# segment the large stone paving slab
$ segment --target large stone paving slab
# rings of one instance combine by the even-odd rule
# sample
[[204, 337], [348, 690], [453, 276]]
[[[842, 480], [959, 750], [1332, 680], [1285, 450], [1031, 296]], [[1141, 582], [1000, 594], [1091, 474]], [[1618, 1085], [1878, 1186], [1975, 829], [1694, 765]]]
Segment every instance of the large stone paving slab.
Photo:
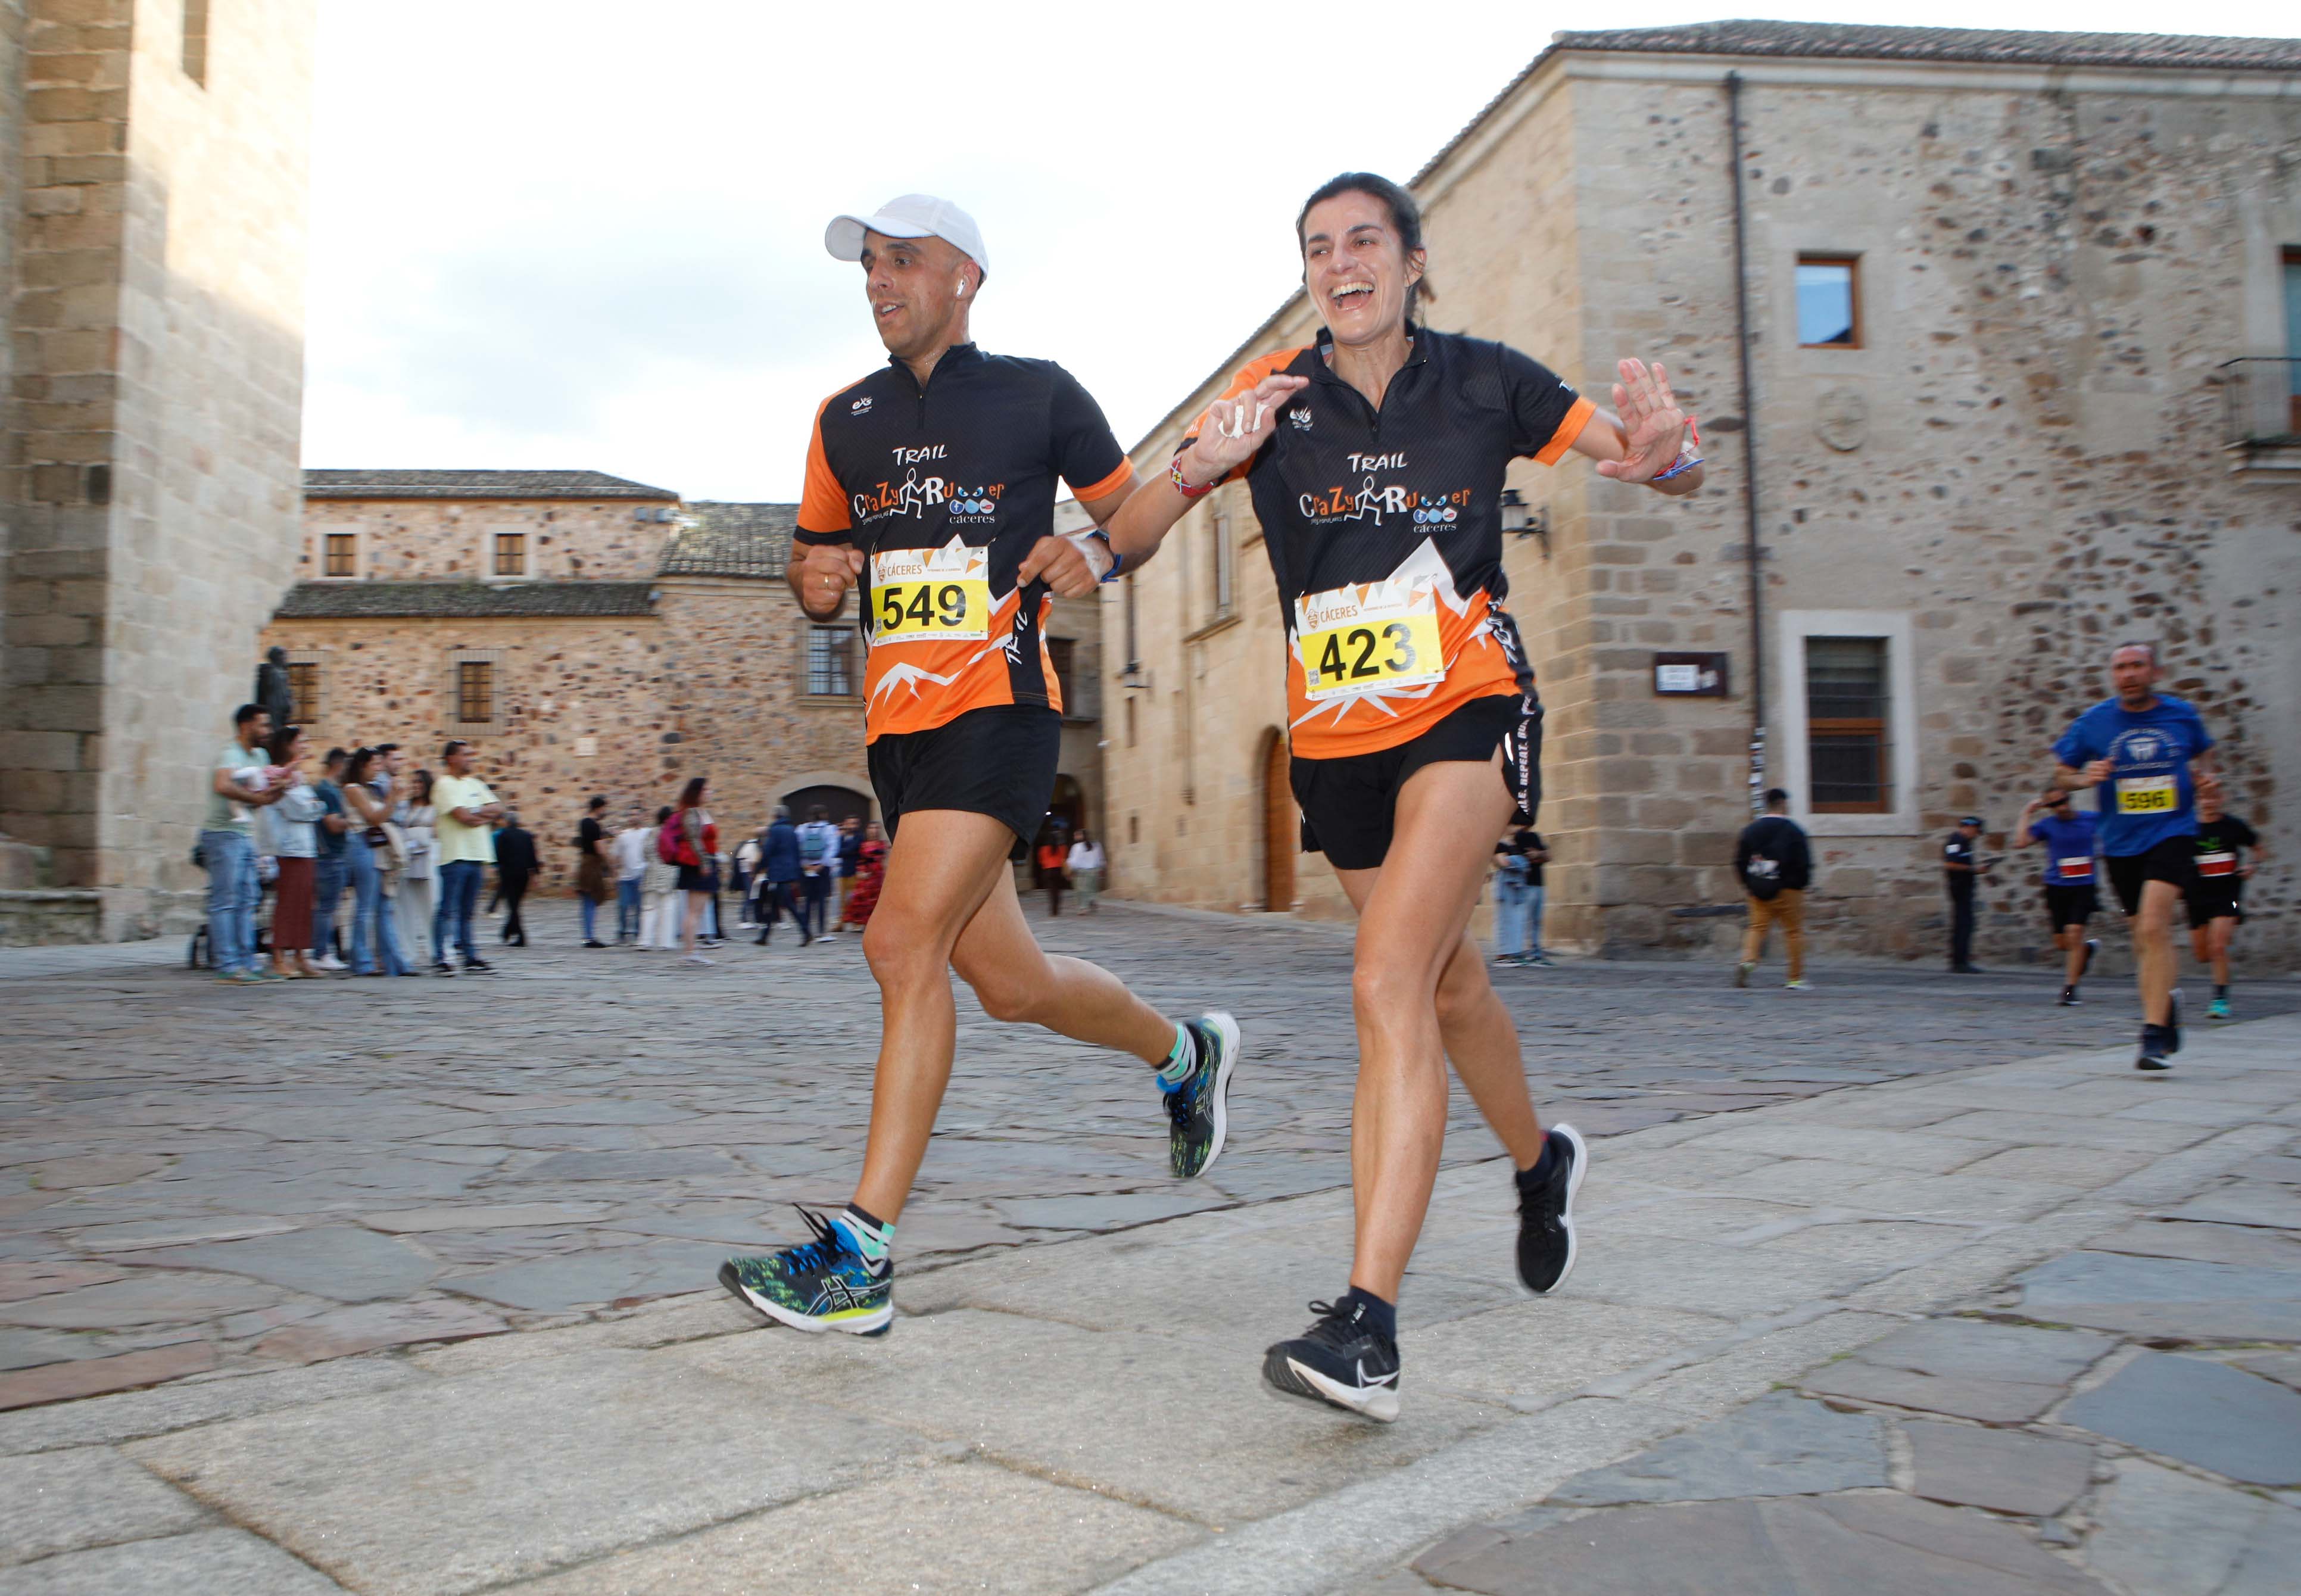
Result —
[[406, 1243], [354, 1226], [327, 1226], [251, 1240], [147, 1251], [137, 1260], [141, 1264], [218, 1271], [244, 1275], [297, 1291], [348, 1303], [407, 1296], [422, 1290], [439, 1271], [439, 1263]]
[[2096, 1526], [2084, 1545], [2087, 1566], [2129, 1590], [2155, 1596], [2290, 1596], [2301, 1562], [2301, 1509], [2135, 1458], [2119, 1462], [2114, 1480], [2104, 1489], [2090, 1512]]
[[2007, 1525], [1982, 1516], [1887, 1495], [1717, 1502], [1624, 1508], [1539, 1528], [1418, 1569], [1447, 1587], [1502, 1596], [2108, 1596], [2104, 1588], [2033, 1544]]
[[2026, 1316], [2055, 1323], [2081, 1324], [2151, 1336], [2205, 1340], [2301, 1340], [2301, 1274], [2191, 1260], [2081, 1251], [2048, 1260], [2017, 1277], [2020, 1307]]
[[230, 1592], [231, 1596], [307, 1596], [340, 1592], [342, 1587], [279, 1548], [238, 1529], [218, 1528], [62, 1555], [0, 1572], [0, 1596], [125, 1596], [131, 1592]]
[[696, 1528], [834, 1486], [863, 1469], [921, 1450], [916, 1435], [778, 1391], [743, 1386], [640, 1352], [598, 1351], [200, 1427], [127, 1446], [130, 1457], [356, 1589], [389, 1595], [467, 1592]]
[[2301, 1394], [2216, 1362], [2196, 1358], [2144, 1351], [2102, 1384], [2071, 1400], [2061, 1416], [2066, 1423], [2253, 1484], [2280, 1486], [2301, 1484]]
[[209, 1517], [197, 1503], [107, 1448], [91, 1448], [0, 1460], [0, 1564], [22, 1563], [63, 1552], [185, 1531], [203, 1523]]
[[2021, 1423], [2042, 1415], [2077, 1376], [2113, 1349], [2113, 1341], [2083, 1333], [2004, 1325], [1962, 1319], [1941, 1319], [1917, 1324], [1862, 1348], [1853, 1358], [1825, 1366], [1800, 1380], [1801, 1388], [1816, 1394], [1839, 1396], [1992, 1423]]
[[1884, 1421], [1867, 1414], [1844, 1413], [1786, 1392], [1768, 1396], [1718, 1420], [1676, 1437], [1625, 1463], [1577, 1475], [1550, 1494], [1552, 1503], [1588, 1506], [1799, 1494], [1887, 1485]]
[[1912, 1450], [1916, 1495], [1944, 1503], [1978, 1507], [2002, 1513], [2049, 1517], [2067, 1508], [2088, 1487], [2093, 1475], [2094, 1455], [2087, 1446], [2023, 1433], [1914, 1420], [1901, 1426]]

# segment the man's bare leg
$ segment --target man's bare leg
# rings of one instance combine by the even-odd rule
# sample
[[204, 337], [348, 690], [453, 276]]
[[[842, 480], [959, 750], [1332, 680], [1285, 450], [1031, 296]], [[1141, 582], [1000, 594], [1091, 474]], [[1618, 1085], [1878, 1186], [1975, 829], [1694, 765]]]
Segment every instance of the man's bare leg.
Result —
[[2131, 922], [2144, 1022], [2160, 1026], [2171, 1024], [2173, 990], [2178, 981], [2178, 953], [2173, 932], [2174, 911], [2182, 893], [2172, 882], [2148, 879], [2144, 882], [2139, 908]]
[[1116, 976], [1094, 964], [1071, 957], [1048, 955], [1040, 948], [1027, 923], [1010, 871], [1004, 871], [963, 931], [951, 955], [950, 964], [975, 991], [988, 1015], [997, 1021], [1036, 1024], [1072, 1039], [1127, 1053], [1154, 1065], [1165, 1059], [1174, 1046], [1178, 1026], [1135, 997]]

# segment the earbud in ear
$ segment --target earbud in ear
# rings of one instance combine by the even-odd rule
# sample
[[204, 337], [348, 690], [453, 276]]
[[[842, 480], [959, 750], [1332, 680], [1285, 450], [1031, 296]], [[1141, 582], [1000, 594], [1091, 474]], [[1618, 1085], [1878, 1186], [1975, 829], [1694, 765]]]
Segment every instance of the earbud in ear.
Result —
[[968, 291], [967, 280], [963, 278], [957, 280], [957, 294], [960, 297], [965, 297]]

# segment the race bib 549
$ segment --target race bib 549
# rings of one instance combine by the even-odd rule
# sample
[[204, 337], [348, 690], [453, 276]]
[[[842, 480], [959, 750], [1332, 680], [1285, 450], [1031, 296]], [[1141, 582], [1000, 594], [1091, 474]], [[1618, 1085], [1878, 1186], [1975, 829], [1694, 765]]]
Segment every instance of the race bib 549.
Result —
[[967, 547], [956, 539], [940, 549], [889, 549], [873, 555], [870, 605], [873, 647], [929, 640], [983, 640], [987, 639], [992, 608], [988, 580], [988, 549]]
[[1376, 690], [1430, 685], [1444, 680], [1444, 662], [1434, 596], [1428, 585], [1402, 589], [1386, 581], [1363, 585], [1354, 584], [1296, 599], [1296, 645], [1308, 698], [1316, 703]]

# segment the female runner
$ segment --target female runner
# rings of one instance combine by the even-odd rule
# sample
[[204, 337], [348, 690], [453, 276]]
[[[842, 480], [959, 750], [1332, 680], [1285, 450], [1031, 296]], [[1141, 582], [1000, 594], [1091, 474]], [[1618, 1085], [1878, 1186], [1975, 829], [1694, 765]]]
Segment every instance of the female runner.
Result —
[[1570, 1126], [1544, 1131], [1529, 1099], [1515, 1028], [1467, 931], [1494, 839], [1514, 816], [1530, 825], [1539, 795], [1540, 712], [1531, 670], [1504, 600], [1499, 499], [1511, 458], [1553, 464], [1569, 449], [1596, 459], [1601, 475], [1678, 497], [1702, 484], [1695, 435], [1660, 367], [1623, 360], [1609, 414], [1514, 348], [1421, 326], [1415, 313], [1427, 264], [1418, 207], [1404, 188], [1370, 173], [1344, 173], [1318, 188], [1297, 217], [1306, 291], [1324, 326], [1313, 344], [1253, 360], [1201, 418], [1167, 471], [1137, 489], [1107, 528], [1122, 570], [1144, 561], [1196, 499], [1232, 477], [1246, 478], [1285, 613], [1292, 783], [1310, 848], [1326, 853], [1359, 915], [1352, 998], [1360, 1055], [1351, 1140], [1357, 1234], [1349, 1290], [1302, 1335], [1268, 1349], [1263, 1375], [1275, 1389], [1387, 1422], [1399, 1412], [1395, 1300], [1435, 1182], [1446, 1116], [1448, 1059], [1516, 1164], [1521, 1219], [1517, 1260], [1520, 1279], [1537, 1294], [1555, 1289], [1575, 1261], [1572, 1204], [1589, 1155]]

